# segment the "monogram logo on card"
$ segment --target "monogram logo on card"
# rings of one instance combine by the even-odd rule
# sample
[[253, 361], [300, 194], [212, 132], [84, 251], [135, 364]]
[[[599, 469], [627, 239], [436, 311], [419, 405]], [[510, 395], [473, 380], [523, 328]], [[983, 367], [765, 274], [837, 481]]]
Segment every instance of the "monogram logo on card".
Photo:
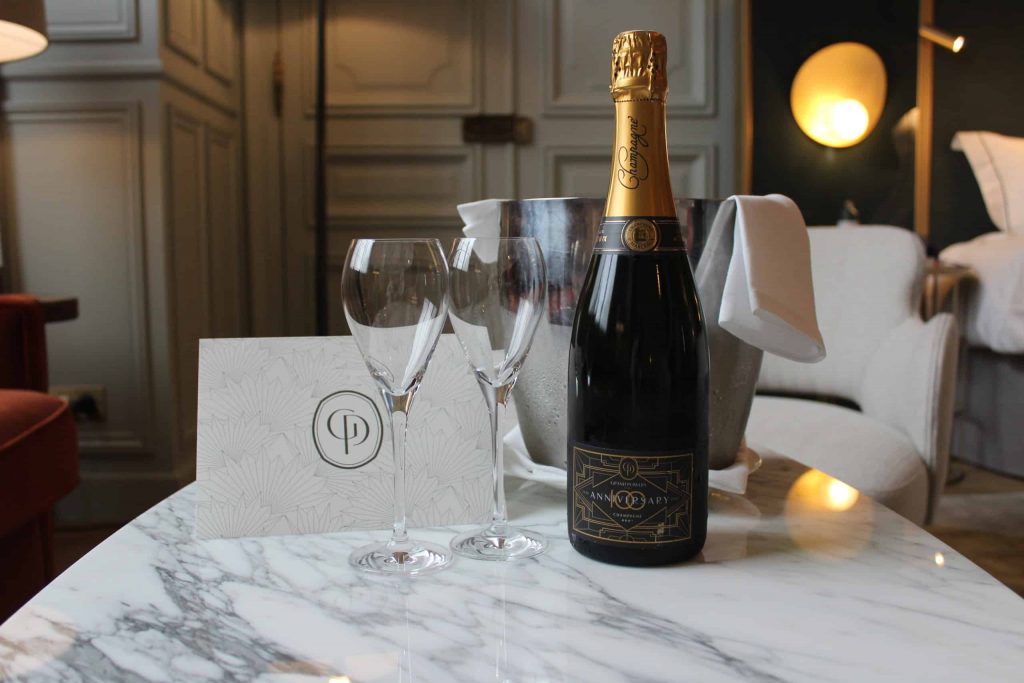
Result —
[[314, 443], [320, 456], [331, 465], [346, 469], [355, 469], [370, 463], [379, 454], [383, 437], [383, 421], [378, 408], [370, 398], [359, 392], [346, 390], [334, 393], [321, 400], [314, 415], [312, 429]]

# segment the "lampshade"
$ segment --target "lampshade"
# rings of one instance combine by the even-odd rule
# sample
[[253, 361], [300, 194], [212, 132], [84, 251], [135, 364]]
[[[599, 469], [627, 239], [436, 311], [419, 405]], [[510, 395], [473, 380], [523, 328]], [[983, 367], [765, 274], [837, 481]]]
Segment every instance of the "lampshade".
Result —
[[0, 0], [0, 62], [10, 62], [34, 56], [46, 49], [48, 45], [45, 8], [43, 0]]
[[830, 45], [814, 53], [802, 64], [793, 81], [790, 98], [792, 113], [801, 130], [812, 139], [825, 146], [840, 148], [852, 146], [864, 139], [874, 128], [884, 108], [887, 85], [886, 72], [880, 56], [871, 48], [861, 43], [843, 42]]

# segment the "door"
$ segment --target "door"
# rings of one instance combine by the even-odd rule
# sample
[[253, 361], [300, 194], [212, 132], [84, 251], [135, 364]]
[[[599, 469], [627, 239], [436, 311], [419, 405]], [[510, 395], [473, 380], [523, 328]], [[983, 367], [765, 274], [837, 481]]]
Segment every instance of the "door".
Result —
[[[510, 145], [465, 144], [462, 140], [462, 117], [486, 112], [507, 113], [513, 109], [511, 50], [512, 0], [433, 0], [428, 3], [405, 0], [329, 0], [326, 34], [326, 164], [330, 330], [337, 334], [345, 329], [340, 303], [340, 272], [352, 237], [439, 237], [446, 246], [460, 231], [456, 204], [487, 196], [512, 196], [514, 153]], [[313, 269], [314, 128], [316, 23], [314, 2], [281, 1], [281, 48], [285, 95], [281, 112], [283, 199], [287, 282], [285, 299], [288, 334], [312, 333], [314, 310]]]
[[[447, 243], [460, 233], [456, 204], [486, 197], [603, 196], [608, 186], [613, 109], [607, 88], [611, 39], [620, 29], [641, 26], [663, 31], [669, 42], [669, 138], [674, 190], [684, 196], [712, 196], [733, 191], [735, 146], [736, 0], [634, 0], [628, 4], [592, 0], [440, 0], [329, 0], [326, 34], [327, 191], [330, 330], [343, 332], [339, 278], [348, 245], [354, 236], [433, 236]], [[310, 334], [314, 328], [313, 251], [313, 184], [316, 20], [313, 0], [276, 0], [276, 27], [283, 85], [279, 117], [280, 157], [259, 156], [280, 167], [280, 249], [279, 291], [258, 280], [252, 286], [268, 291], [253, 308], [254, 328], [260, 333]], [[462, 119], [468, 115], [514, 113], [533, 121], [533, 141], [523, 145], [467, 143], [462, 140]], [[268, 97], [265, 49], [247, 47], [250, 121], [261, 107], [251, 98]], [[265, 215], [277, 208], [264, 181], [256, 191], [250, 183], [250, 225], [266, 224]], [[252, 151], [266, 146], [268, 131], [251, 125], [247, 137]], [[248, 6], [246, 38], [261, 47], [255, 16], [261, 11]], [[253, 278], [275, 271], [263, 267], [269, 251], [253, 248]], [[260, 323], [263, 318], [281, 321], [277, 327]], [[274, 0], [259, 0], [263, 13]]]

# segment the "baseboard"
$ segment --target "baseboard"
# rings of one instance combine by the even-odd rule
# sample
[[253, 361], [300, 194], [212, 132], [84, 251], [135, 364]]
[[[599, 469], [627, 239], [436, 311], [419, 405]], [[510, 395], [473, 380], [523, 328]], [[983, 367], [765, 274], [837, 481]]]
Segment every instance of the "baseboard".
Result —
[[124, 524], [130, 521], [182, 487], [187, 481], [181, 473], [171, 472], [153, 473], [83, 473], [81, 482], [77, 489], [60, 501], [56, 507], [56, 526], [61, 527]]

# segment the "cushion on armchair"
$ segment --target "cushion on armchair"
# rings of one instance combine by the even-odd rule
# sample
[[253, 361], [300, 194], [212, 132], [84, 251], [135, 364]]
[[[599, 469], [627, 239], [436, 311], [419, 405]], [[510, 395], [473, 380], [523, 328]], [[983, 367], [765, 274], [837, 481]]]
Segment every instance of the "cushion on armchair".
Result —
[[79, 482], [78, 454], [76, 428], [73, 417], [66, 401], [46, 394], [32, 391], [0, 389], [0, 537], [20, 527], [29, 520], [46, 512], [62, 497], [72, 491]]

